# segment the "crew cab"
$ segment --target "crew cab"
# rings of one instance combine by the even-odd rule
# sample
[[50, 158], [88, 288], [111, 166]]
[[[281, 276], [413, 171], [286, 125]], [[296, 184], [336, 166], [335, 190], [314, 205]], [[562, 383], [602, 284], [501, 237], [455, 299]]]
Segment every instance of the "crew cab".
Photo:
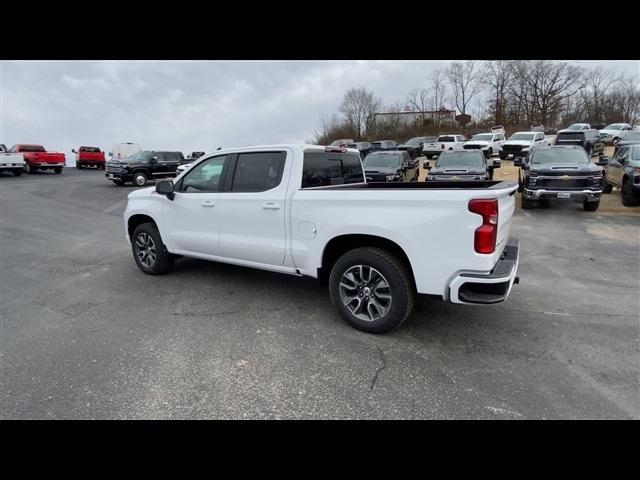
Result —
[[423, 146], [425, 142], [433, 142], [437, 140], [437, 137], [414, 137], [409, 140], [403, 144], [397, 145], [396, 150], [403, 150], [407, 151], [412, 158], [416, 158], [422, 156], [422, 152]]
[[173, 151], [154, 151], [144, 150], [135, 154], [124, 160], [107, 162], [105, 177], [117, 185], [121, 186], [127, 182], [131, 182], [135, 185], [140, 187], [145, 185], [150, 180], [176, 176], [177, 168], [183, 159], [182, 153]]
[[534, 148], [525, 160], [519, 173], [519, 182], [522, 192], [522, 209], [531, 209], [536, 201], [561, 200], [583, 203], [584, 211], [594, 211], [598, 209], [603, 188], [603, 167], [607, 161], [606, 157], [601, 158], [598, 164], [594, 164], [583, 148], [576, 146], [548, 146]]
[[494, 160], [488, 159], [480, 152], [476, 150], [468, 151], [446, 151], [440, 154], [434, 166], [427, 166], [429, 173], [426, 179], [428, 181], [466, 181], [493, 180], [493, 170], [500, 167], [499, 160]]
[[77, 169], [81, 169], [89, 166], [93, 166], [97, 169], [105, 169], [105, 154], [98, 147], [80, 146], [77, 151], [72, 148], [72, 153], [76, 154], [75, 160]]
[[522, 159], [526, 157], [531, 148], [550, 144], [543, 132], [527, 131], [513, 133], [502, 145], [502, 149], [499, 153], [500, 159], [513, 159], [515, 166], [520, 165]]
[[23, 172], [25, 168], [25, 163], [23, 155], [20, 153], [14, 153], [8, 152], [6, 147], [4, 144], [0, 144], [0, 173], [6, 171], [11, 173], [16, 176], [20, 176]]
[[407, 151], [375, 151], [368, 154], [362, 161], [364, 167], [366, 180], [368, 182], [407, 182], [418, 181], [419, 175], [419, 166], [417, 160], [411, 157]]
[[30, 144], [15, 144], [10, 150], [11, 153], [21, 153], [24, 159], [26, 172], [32, 174], [39, 170], [53, 169], [56, 174], [62, 173], [66, 158], [64, 153], [56, 152], [47, 152], [42, 145]]
[[[410, 314], [417, 294], [431, 294], [457, 304], [491, 304], [505, 301], [515, 281], [519, 257], [518, 241], [509, 237], [517, 186], [514, 182], [365, 182], [362, 163], [356, 149], [289, 144], [236, 148], [208, 154], [174, 180], [159, 181], [154, 188], [140, 189], [129, 194], [124, 214], [125, 239], [130, 243], [134, 260], [142, 272], [154, 275], [167, 272], [178, 256], [186, 256], [294, 275], [313, 277], [328, 285], [330, 296], [340, 315], [354, 328], [375, 333], [386, 332], [400, 325]], [[441, 254], [426, 256], [423, 252], [424, 243], [438, 246]]]
[[502, 150], [502, 146], [505, 142], [505, 136], [501, 133], [482, 133], [473, 136], [471, 139], [463, 144], [463, 149], [467, 150], [471, 150], [475, 149], [480, 150], [484, 153], [485, 157], [489, 158], [495, 154], [499, 155], [500, 151]]
[[438, 136], [435, 142], [424, 143], [423, 148], [423, 152], [426, 156], [429, 159], [440, 154], [443, 150], [459, 150], [463, 149], [463, 145], [467, 140], [463, 135], [453, 134], [443, 135]]
[[603, 155], [604, 153], [605, 143], [599, 132], [593, 129], [587, 130], [575, 130], [566, 129], [558, 131], [554, 145], [577, 145], [582, 147], [590, 157], [596, 155]]
[[614, 186], [621, 188], [621, 196], [622, 204], [626, 206], [636, 206], [640, 205], [640, 142], [635, 144], [629, 144], [621, 145], [610, 161], [605, 165], [604, 193], [611, 193]]

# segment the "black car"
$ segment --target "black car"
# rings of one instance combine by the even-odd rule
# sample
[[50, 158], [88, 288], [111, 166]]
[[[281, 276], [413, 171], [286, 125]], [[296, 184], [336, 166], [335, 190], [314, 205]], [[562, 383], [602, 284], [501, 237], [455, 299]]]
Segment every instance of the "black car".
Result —
[[361, 158], [363, 158], [371, 152], [372, 148], [371, 143], [367, 142], [354, 142], [356, 143], [351, 143], [347, 144], [347, 148], [353, 148], [358, 150], [361, 156]]
[[398, 143], [392, 140], [380, 140], [378, 141], [371, 142], [371, 151], [380, 150], [395, 150]]
[[585, 130], [579, 130], [565, 129], [558, 131], [554, 145], [566, 146], [573, 145], [581, 146], [587, 153], [590, 157], [596, 155], [604, 155], [605, 141], [598, 131], [593, 129]]
[[603, 188], [603, 171], [601, 167], [607, 164], [607, 158], [602, 156], [597, 164], [593, 163], [583, 147], [577, 146], [547, 146], [534, 149], [525, 160], [519, 173], [519, 183], [522, 194], [522, 209], [530, 209], [536, 201], [546, 201], [554, 199], [583, 203], [584, 211], [594, 211], [598, 209]]
[[411, 158], [416, 158], [422, 156], [422, 152], [423, 146], [425, 142], [435, 142], [437, 139], [437, 137], [414, 137], [409, 140], [405, 143], [397, 146], [397, 150], [402, 150], [406, 151], [410, 154]]
[[390, 150], [392, 151], [375, 151], [368, 154], [362, 161], [365, 171], [365, 175], [367, 182], [408, 182], [417, 181], [419, 177], [419, 169], [418, 162], [411, 158], [407, 151]]
[[148, 180], [154, 180], [160, 178], [175, 177], [177, 168], [184, 160], [183, 153], [174, 151], [146, 151], [139, 152], [125, 160], [107, 162], [105, 177], [117, 185], [123, 185], [127, 182], [131, 182], [137, 186], [143, 186], [147, 184]]
[[625, 131], [621, 132], [618, 140], [614, 144], [614, 156], [621, 146], [627, 145], [640, 144], [640, 131], [633, 130], [631, 131]]
[[499, 160], [495, 160], [487, 159], [481, 150], [446, 150], [440, 154], [433, 168], [426, 162], [426, 167], [429, 171], [426, 181], [474, 181], [478, 180], [483, 181], [493, 179], [493, 170], [500, 167]]

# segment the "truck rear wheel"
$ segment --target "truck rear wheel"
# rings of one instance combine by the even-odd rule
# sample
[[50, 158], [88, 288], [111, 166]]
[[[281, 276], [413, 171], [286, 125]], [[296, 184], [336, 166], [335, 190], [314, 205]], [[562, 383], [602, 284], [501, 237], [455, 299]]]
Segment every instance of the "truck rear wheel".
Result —
[[62, 172], [62, 167], [54, 167], [53, 169], [56, 175], [57, 174], [61, 174]]
[[414, 288], [408, 268], [394, 255], [383, 249], [371, 247], [362, 247], [347, 252], [338, 259], [330, 272], [329, 287], [331, 299], [338, 311], [348, 324], [359, 330], [371, 333], [384, 333], [396, 328], [404, 322], [411, 312], [414, 300]]
[[636, 190], [634, 188], [629, 180], [625, 179], [622, 186], [621, 196], [622, 204], [625, 206], [636, 206], [640, 205], [640, 193]]
[[138, 226], [132, 235], [131, 242], [134, 259], [139, 268], [146, 274], [155, 275], [163, 274], [173, 266], [174, 257], [168, 251], [163, 243], [159, 232], [156, 226], [152, 223], [145, 223]]
[[598, 210], [600, 204], [600, 200], [592, 202], [586, 201], [583, 203], [583, 207], [585, 211], [593, 212]]
[[79, 169], [79, 170], [83, 168], [82, 164], [80, 163], [77, 164], [77, 169]]
[[13, 169], [12, 172], [14, 176], [20, 176], [22, 174], [23, 170], [21, 169]]
[[33, 174], [37, 171], [37, 167], [34, 167], [27, 163], [26, 166], [26, 172], [30, 174]]

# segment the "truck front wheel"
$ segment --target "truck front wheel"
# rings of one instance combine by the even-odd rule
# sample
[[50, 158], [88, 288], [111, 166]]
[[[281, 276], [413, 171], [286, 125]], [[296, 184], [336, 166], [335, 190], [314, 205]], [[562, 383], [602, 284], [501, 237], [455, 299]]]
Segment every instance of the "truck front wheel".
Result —
[[135, 172], [132, 179], [134, 184], [135, 185], [141, 187], [146, 185], [147, 181], [147, 177], [145, 173], [141, 172]]
[[16, 176], [20, 176], [22, 174], [23, 170], [21, 169], [16, 169], [12, 170], [13, 175]]
[[329, 287], [331, 299], [338, 311], [348, 324], [359, 330], [371, 333], [385, 333], [401, 325], [412, 311], [414, 299], [414, 288], [408, 268], [394, 255], [383, 249], [371, 247], [362, 247], [347, 252], [338, 259], [330, 272]]
[[135, 230], [131, 238], [131, 242], [134, 259], [139, 268], [146, 274], [155, 275], [162, 274], [169, 270], [173, 265], [174, 258], [167, 250], [163, 243], [159, 232], [156, 226], [152, 223], [145, 223], [138, 226]]

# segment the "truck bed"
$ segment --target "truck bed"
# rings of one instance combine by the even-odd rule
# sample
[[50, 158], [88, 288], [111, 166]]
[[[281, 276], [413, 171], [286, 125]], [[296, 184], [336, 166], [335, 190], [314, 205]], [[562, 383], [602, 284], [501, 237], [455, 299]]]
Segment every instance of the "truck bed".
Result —
[[485, 181], [479, 180], [477, 181], [443, 181], [421, 182], [374, 182], [345, 184], [319, 187], [308, 187], [303, 190], [327, 190], [338, 189], [342, 190], [363, 189], [422, 189], [473, 190], [500, 189], [516, 186], [516, 182], [496, 181]]

